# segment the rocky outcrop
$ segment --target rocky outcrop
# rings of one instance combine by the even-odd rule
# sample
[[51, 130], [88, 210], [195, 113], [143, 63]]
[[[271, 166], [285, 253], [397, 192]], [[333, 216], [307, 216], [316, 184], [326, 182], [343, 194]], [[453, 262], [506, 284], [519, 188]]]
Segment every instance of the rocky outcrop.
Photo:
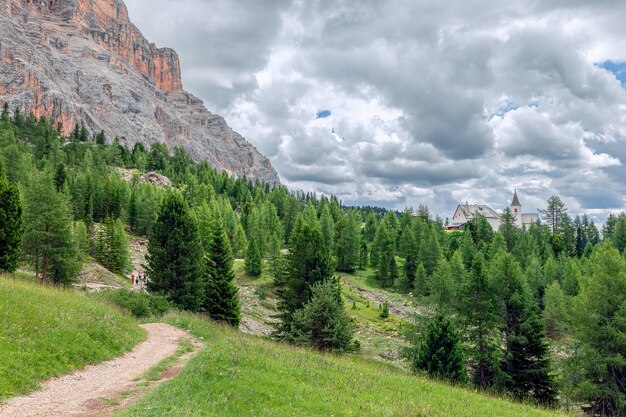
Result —
[[53, 117], [66, 135], [76, 123], [83, 123], [91, 131], [104, 130], [109, 137], [119, 137], [122, 142], [130, 146], [137, 142], [147, 145], [155, 141], [165, 142], [169, 147], [183, 146], [195, 160], [206, 160], [212, 165], [236, 175], [252, 177], [277, 185], [279, 179], [270, 162], [240, 135], [232, 130], [223, 118], [208, 111], [200, 99], [183, 90], [179, 60], [176, 52], [168, 48], [158, 48], [147, 40], [129, 20], [127, 9], [122, 0], [0, 0], [0, 102], [8, 101], [12, 107], [18, 105], [38, 116]]

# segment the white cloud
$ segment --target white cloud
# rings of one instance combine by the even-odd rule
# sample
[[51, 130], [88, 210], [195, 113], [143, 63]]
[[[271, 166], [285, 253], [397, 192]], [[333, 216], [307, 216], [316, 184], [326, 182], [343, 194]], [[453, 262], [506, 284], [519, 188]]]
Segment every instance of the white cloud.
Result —
[[[218, 112], [271, 159], [286, 185], [311, 191], [335, 193], [350, 202], [383, 204], [397, 208], [424, 203], [443, 216], [450, 215], [456, 203], [469, 199], [504, 208], [513, 189], [518, 187], [530, 207], [540, 207], [551, 194], [560, 194], [573, 212], [585, 210], [598, 215], [624, 207], [623, 161], [626, 156], [626, 93], [613, 74], [594, 65], [599, 62], [626, 60], [626, 4], [615, 0], [593, 2], [560, 0], [504, 2], [494, 0], [441, 2], [402, 0], [356, 2], [344, 0], [243, 1], [221, 0], [127, 0], [133, 19], [152, 41], [177, 48], [181, 56], [185, 87], [202, 98], [211, 110]], [[333, 116], [315, 120], [316, 111], [329, 108]]]

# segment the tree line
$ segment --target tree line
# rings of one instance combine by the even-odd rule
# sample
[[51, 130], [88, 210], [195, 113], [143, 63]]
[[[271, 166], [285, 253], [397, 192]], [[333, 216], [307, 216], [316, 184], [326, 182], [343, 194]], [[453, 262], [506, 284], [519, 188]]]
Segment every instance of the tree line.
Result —
[[[346, 207], [335, 197], [326, 197], [231, 177], [210, 167], [206, 162], [194, 163], [183, 148], [168, 149], [163, 143], [127, 148], [117, 139], [110, 140], [101, 132], [91, 136], [79, 126], [69, 137], [63, 137], [51, 121], [5, 108], [0, 118], [0, 225], [0, 270], [13, 271], [23, 262], [31, 263], [40, 279], [68, 286], [76, 278], [82, 261], [90, 255], [116, 273], [128, 273], [128, 232], [149, 238], [148, 290], [168, 296], [176, 305], [237, 326], [240, 321], [240, 306], [234, 281], [233, 258], [244, 257], [246, 273], [253, 275], [272, 274], [279, 300], [278, 324], [273, 335], [279, 339], [329, 350], [347, 351], [355, 349], [354, 325], [346, 314], [336, 273], [371, 269], [381, 288], [410, 295], [428, 310], [407, 333], [407, 360], [416, 371], [543, 403], [571, 400], [602, 416], [624, 413], [626, 364], [623, 358], [626, 310], [626, 267], [623, 254], [626, 244], [626, 216], [611, 215], [600, 232], [587, 215], [571, 217], [557, 196], [549, 198], [541, 222], [520, 230], [511, 211], [506, 211], [497, 232], [481, 216], [467, 224], [464, 231], [444, 232], [442, 219], [432, 216], [426, 207], [398, 212], [368, 207]], [[169, 178], [174, 185], [167, 189], [139, 181], [141, 172], [154, 171]]]

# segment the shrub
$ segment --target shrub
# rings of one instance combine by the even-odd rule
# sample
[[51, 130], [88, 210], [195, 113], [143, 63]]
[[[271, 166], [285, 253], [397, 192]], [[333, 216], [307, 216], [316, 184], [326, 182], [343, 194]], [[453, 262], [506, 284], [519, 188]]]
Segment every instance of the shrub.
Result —
[[117, 290], [105, 290], [98, 293], [98, 298], [105, 300], [124, 309], [129, 311], [132, 315], [138, 318], [153, 316], [161, 316], [174, 307], [163, 295], [144, 292], [138, 292], [125, 289], [119, 289]]

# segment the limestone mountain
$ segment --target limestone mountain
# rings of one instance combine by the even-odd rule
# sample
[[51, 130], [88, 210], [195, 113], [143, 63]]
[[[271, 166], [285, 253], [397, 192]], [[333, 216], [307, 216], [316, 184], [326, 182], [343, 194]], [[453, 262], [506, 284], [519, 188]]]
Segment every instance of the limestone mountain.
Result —
[[147, 40], [129, 19], [127, 9], [122, 0], [0, 0], [0, 104], [5, 101], [37, 116], [53, 116], [65, 134], [70, 133], [76, 123], [82, 123], [92, 132], [104, 130], [108, 137], [119, 137], [122, 142], [130, 146], [137, 142], [147, 145], [155, 141], [165, 142], [169, 147], [183, 146], [195, 160], [206, 160], [212, 165], [233, 174], [264, 180], [272, 184], [280, 182], [272, 164], [240, 135], [229, 127], [223, 118], [208, 111], [201, 100], [183, 90], [178, 54], [170, 48], [158, 48]]

